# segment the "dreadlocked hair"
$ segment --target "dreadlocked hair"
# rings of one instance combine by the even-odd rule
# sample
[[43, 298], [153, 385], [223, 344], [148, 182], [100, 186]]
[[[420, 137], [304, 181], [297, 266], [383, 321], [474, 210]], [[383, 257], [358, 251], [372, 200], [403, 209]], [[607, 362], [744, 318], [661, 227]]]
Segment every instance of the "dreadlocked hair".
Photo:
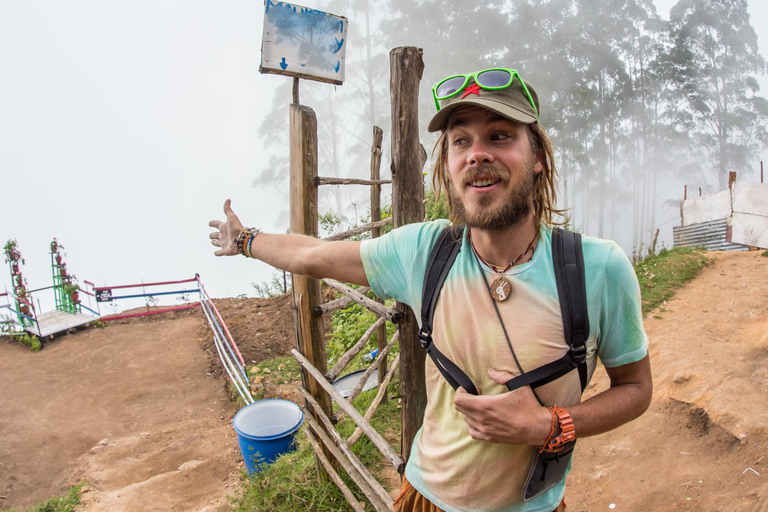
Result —
[[[534, 219], [537, 225], [543, 222], [549, 226], [566, 224], [568, 221], [566, 209], [556, 209], [557, 197], [557, 184], [559, 177], [556, 167], [553, 148], [551, 142], [539, 123], [537, 122], [527, 125], [532, 152], [540, 157], [543, 167], [542, 172], [535, 174], [534, 181], [533, 201]], [[432, 183], [438, 200], [443, 189], [448, 189], [450, 182], [447, 165], [448, 143], [445, 130], [443, 131], [435, 145], [432, 153], [434, 159]], [[448, 203], [451, 223], [456, 225], [459, 221], [456, 217], [452, 202], [451, 194], [446, 192]], [[554, 216], [559, 217], [563, 220], [553, 220]]]

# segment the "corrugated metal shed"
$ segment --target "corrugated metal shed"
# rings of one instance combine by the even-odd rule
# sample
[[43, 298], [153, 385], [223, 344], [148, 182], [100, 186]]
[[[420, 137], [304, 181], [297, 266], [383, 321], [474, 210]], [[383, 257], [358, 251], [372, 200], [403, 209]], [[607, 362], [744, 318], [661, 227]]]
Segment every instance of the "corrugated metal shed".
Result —
[[703, 247], [710, 251], [748, 251], [750, 246], [737, 244], [726, 241], [727, 225], [727, 218], [683, 226], [679, 226], [673, 227], [674, 247]]

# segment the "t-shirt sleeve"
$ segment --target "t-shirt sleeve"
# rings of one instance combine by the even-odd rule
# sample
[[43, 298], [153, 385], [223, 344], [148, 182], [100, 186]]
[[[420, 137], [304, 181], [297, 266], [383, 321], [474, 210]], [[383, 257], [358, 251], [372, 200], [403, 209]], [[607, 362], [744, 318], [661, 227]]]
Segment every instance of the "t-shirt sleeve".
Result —
[[640, 291], [637, 278], [630, 261], [619, 247], [613, 244], [606, 263], [604, 282], [601, 290], [600, 339], [598, 347], [598, 354], [605, 367], [615, 367], [639, 361], [646, 356], [648, 348], [648, 339], [643, 326]]
[[423, 279], [429, 255], [436, 240], [443, 228], [447, 225], [447, 221], [433, 221], [435, 222], [410, 224], [396, 229], [379, 238], [364, 241], [361, 245], [360, 252], [368, 281], [372, 289], [377, 296], [384, 299], [391, 298], [410, 305], [415, 311], [420, 307]]

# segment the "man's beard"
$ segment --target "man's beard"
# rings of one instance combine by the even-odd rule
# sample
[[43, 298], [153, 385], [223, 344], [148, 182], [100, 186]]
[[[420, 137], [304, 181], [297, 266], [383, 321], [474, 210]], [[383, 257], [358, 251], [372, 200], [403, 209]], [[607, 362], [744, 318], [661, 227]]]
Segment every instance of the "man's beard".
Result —
[[466, 224], [470, 227], [486, 230], [500, 230], [518, 223], [528, 217], [532, 208], [532, 198], [535, 175], [533, 171], [534, 161], [526, 165], [525, 173], [516, 185], [511, 188], [504, 203], [500, 207], [493, 209], [487, 208], [492, 201], [492, 197], [480, 194], [477, 198], [475, 211], [467, 211], [461, 196], [456, 189], [458, 185], [463, 187], [481, 173], [492, 178], [500, 178], [504, 184], [509, 183], [511, 178], [510, 173], [506, 168], [497, 166], [476, 167], [468, 169], [462, 177], [463, 181], [459, 184], [451, 183], [450, 191], [454, 217], [458, 223]]

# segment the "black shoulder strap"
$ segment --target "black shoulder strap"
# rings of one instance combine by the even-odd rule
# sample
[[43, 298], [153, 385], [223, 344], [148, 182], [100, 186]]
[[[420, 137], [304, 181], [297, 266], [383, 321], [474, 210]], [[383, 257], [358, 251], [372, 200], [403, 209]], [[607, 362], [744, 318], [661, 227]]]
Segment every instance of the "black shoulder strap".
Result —
[[440, 291], [461, 247], [464, 226], [449, 226], [443, 230], [434, 246], [427, 263], [422, 296], [420, 342], [422, 347], [432, 359], [438, 369], [454, 390], [462, 387], [471, 394], [477, 395], [477, 391], [474, 385], [467, 375], [456, 365], [436, 348], [432, 342], [432, 325], [435, 307]]
[[[553, 381], [578, 367], [582, 393], [587, 386], [586, 343], [589, 333], [584, 266], [580, 234], [554, 227], [552, 234], [552, 254], [565, 337], [570, 349], [562, 358], [525, 373], [508, 381], [506, 385], [510, 391], [526, 385], [535, 388]], [[437, 368], [455, 390], [460, 386], [472, 394], [477, 394], [476, 388], [466, 374], [432, 344], [432, 325], [435, 307], [442, 286], [461, 246], [461, 237], [457, 237], [456, 233], [463, 233], [463, 227], [452, 228], [448, 227], [439, 236], [428, 261], [422, 297], [420, 343], [435, 363]]]

